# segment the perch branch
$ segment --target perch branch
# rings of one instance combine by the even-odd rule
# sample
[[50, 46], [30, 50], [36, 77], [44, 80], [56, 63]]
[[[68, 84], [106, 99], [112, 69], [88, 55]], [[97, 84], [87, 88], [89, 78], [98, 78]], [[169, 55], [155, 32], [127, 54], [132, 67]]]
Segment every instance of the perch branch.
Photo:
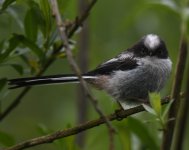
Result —
[[[104, 119], [102, 118], [98, 118], [100, 119], [92, 120], [74, 127], [63, 130], [60, 130], [50, 134], [44, 136], [38, 137], [31, 139], [25, 141], [13, 146], [6, 149], [3, 150], [21, 150], [39, 145], [47, 143], [51, 143], [55, 141], [56, 140], [73, 135], [77, 134], [84, 131], [98, 126], [106, 123]], [[110, 122], [111, 121], [118, 120], [119, 121], [127, 117], [143, 111], [145, 111], [146, 110], [142, 107], [144, 106], [136, 106], [136, 107], [128, 109], [129, 110], [118, 110], [116, 111], [112, 114], [106, 116]], [[170, 96], [168, 96], [162, 99], [162, 104], [166, 104], [169, 102], [170, 98]], [[185, 94], [183, 93], [180, 94], [181, 97], [185, 97]]]
[[[44, 136], [38, 137], [31, 139], [25, 141], [13, 146], [6, 149], [3, 150], [22, 150], [27, 148], [32, 147], [43, 144], [47, 143], [51, 143], [56, 140], [62, 138], [77, 134], [84, 131], [98, 126], [106, 123], [104, 119], [102, 118], [98, 118], [100, 119], [92, 120], [87, 122], [72, 128], [68, 128], [68, 129], [57, 131], [55, 132]], [[114, 113], [107, 116], [105, 117], [110, 121], [117, 120], [119, 121], [127, 117], [140, 112], [145, 111], [145, 109], [141, 106], [136, 106], [136, 107], [126, 110], [119, 110], [114, 112]], [[168, 96], [162, 100], [162, 104], [165, 104], [169, 102], [170, 97]], [[182, 95], [183, 97], [183, 94]]]

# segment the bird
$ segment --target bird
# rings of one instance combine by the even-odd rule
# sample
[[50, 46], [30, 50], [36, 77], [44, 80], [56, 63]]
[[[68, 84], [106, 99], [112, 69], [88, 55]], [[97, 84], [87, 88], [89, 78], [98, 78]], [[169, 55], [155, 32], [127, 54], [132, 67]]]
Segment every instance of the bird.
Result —
[[[158, 35], [154, 34], [147, 34], [129, 48], [123, 51], [115, 57], [108, 60], [99, 65], [94, 69], [82, 74], [83, 79], [88, 83], [93, 86], [100, 90], [103, 90], [111, 96], [121, 105], [123, 109], [128, 109], [141, 104], [145, 103], [149, 103], [149, 93], [154, 92], [159, 92], [164, 86], [170, 75], [172, 67], [172, 62], [169, 56], [167, 48], [165, 43]], [[56, 84], [71, 83], [79, 83], [79, 80], [77, 76], [73, 74], [62, 74], [58, 75], [53, 75], [37, 77], [32, 77], [12, 79], [9, 80], [10, 89], [38, 85]]]

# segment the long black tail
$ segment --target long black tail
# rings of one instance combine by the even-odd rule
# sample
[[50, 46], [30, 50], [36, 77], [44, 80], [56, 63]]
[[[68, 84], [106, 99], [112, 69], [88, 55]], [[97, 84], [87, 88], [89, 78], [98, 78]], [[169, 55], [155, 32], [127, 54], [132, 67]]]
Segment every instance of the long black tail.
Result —
[[[32, 77], [24, 78], [10, 79], [9, 81], [9, 85], [10, 85], [9, 89], [13, 89], [21, 87], [37, 85], [53, 84], [70, 83], [78, 83], [78, 77], [72, 74], [70, 75], [55, 75], [39, 77]], [[83, 78], [86, 79], [93, 79], [96, 77], [91, 76], [83, 75]]]

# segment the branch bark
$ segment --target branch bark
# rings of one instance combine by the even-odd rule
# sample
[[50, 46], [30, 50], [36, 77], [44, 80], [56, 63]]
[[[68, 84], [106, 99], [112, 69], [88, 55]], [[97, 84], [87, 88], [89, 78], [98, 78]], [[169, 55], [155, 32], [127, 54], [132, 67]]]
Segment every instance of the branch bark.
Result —
[[[39, 137], [38, 137], [31, 139], [25, 141], [13, 146], [6, 149], [3, 150], [21, 150], [39, 145], [47, 143], [51, 143], [56, 140], [73, 135], [77, 134], [84, 131], [98, 126], [102, 124], [104, 124], [107, 122], [103, 119], [105, 118], [98, 118], [100, 119], [92, 120], [87, 122], [72, 128], [64, 129], [66, 130], [61, 130], [54, 132], [54, 133]], [[146, 110], [142, 107], [144, 106], [136, 106], [136, 107], [126, 110], [118, 110], [116, 111], [112, 114], [106, 116], [106, 119], [107, 117], [109, 121], [113, 121], [115, 120], [120, 121], [125, 118], [132, 115]], [[170, 98], [170, 96], [168, 96], [162, 99], [162, 104], [166, 104], [169, 102]], [[184, 94], [181, 94], [181, 97], [184, 97]]]
[[184, 72], [186, 62], [187, 52], [187, 41], [184, 36], [181, 38], [181, 42], [179, 51], [179, 55], [176, 69], [176, 73], [173, 87], [171, 97], [172, 100], [174, 100], [172, 105], [171, 106], [168, 117], [168, 120], [170, 120], [173, 118], [175, 118], [174, 121], [168, 121], [166, 125], [166, 129], [165, 129], [163, 137], [162, 150], [169, 150], [171, 147], [172, 140], [174, 132], [175, 124], [177, 120], [177, 114], [180, 102], [180, 96], [179, 94], [181, 90], [181, 88]]
[[175, 132], [172, 146], [172, 150], [182, 150], [183, 148], [183, 144], [186, 128], [189, 112], [189, 65], [188, 68], [188, 76], [186, 84], [186, 91], [185, 98], [180, 102], [180, 106], [179, 110], [176, 124], [175, 128]]
[[[72, 27], [69, 31], [68, 34], [68, 38], [71, 38], [79, 27], [81, 26], [88, 16], [91, 10], [95, 4], [96, 4], [97, 0], [92, 0], [88, 6], [87, 6], [86, 10], [84, 10], [83, 14], [79, 17], [80, 16], [76, 17], [76, 18], [75, 22]], [[11, 112], [19, 105], [23, 97], [30, 91], [31, 87], [27, 87], [22, 90], [22, 91], [13, 101], [0, 115], [0, 121], [1, 121]], [[54, 58], [53, 56], [49, 58], [42, 69], [36, 76], [41, 76], [55, 60], [55, 56]], [[54, 54], [58, 53], [64, 46], [62, 43], [57, 49], [54, 49]]]
[[57, 25], [62, 42], [63, 41], [65, 49], [65, 52], [69, 63], [72, 69], [78, 77], [79, 80], [82, 87], [85, 91], [87, 96], [92, 104], [97, 113], [104, 119], [107, 126], [108, 127], [111, 139], [113, 139], [113, 135], [115, 132], [115, 130], [108, 119], [104, 114], [102, 110], [100, 108], [98, 104], [98, 102], [96, 98], [94, 97], [93, 96], [85, 81], [82, 77], [81, 72], [77, 64], [73, 58], [73, 57], [69, 44], [69, 40], [66, 33], [66, 29], [62, 21], [61, 16], [59, 12], [57, 1], [58, 0], [51, 0], [52, 6], [53, 14], [56, 20]]

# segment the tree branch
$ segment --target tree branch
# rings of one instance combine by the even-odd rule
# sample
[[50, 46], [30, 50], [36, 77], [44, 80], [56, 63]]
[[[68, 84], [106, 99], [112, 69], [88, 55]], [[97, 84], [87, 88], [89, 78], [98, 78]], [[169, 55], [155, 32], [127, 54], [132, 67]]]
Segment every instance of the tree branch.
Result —
[[62, 42], [63, 41], [67, 58], [72, 69], [78, 77], [81, 84], [81, 85], [85, 91], [87, 96], [94, 107], [94, 108], [99, 115], [104, 119], [107, 126], [108, 127], [111, 139], [113, 139], [113, 135], [115, 132], [115, 131], [109, 120], [106, 117], [103, 112], [98, 105], [98, 103], [97, 99], [93, 97], [91, 92], [87, 85], [87, 84], [83, 78], [82, 77], [81, 72], [78, 66], [73, 58], [73, 57], [69, 44], [69, 40], [66, 33], [66, 29], [62, 21], [61, 16], [59, 12], [57, 1], [58, 0], [51, 0], [52, 6], [53, 14], [56, 20], [57, 25]]
[[179, 94], [181, 90], [181, 88], [183, 77], [186, 62], [187, 52], [187, 41], [184, 36], [183, 36], [181, 40], [180, 48], [179, 52], [178, 63], [177, 61], [176, 73], [173, 88], [171, 96], [171, 99], [174, 100], [172, 105], [171, 106], [168, 117], [168, 120], [174, 118], [175, 118], [174, 121], [168, 121], [166, 125], [166, 129], [164, 131], [162, 147], [162, 150], [169, 150], [171, 146], [173, 135], [174, 133], [175, 123], [177, 120], [177, 114], [180, 102], [180, 96]]
[[[80, 27], [84, 24], [83, 23], [89, 15], [91, 10], [95, 4], [96, 4], [97, 0], [92, 0], [88, 6], [86, 8], [84, 12], [81, 16], [82, 17], [76, 17], [75, 21], [68, 33], [67, 36], [69, 38], [71, 38], [78, 29]], [[58, 50], [53, 51], [56, 53], [60, 51], [64, 45], [62, 44], [56, 49]]]
[[[89, 5], [88, 5], [86, 9], [81, 16], [82, 17], [76, 17], [75, 23], [74, 23], [72, 28], [71, 29], [68, 33], [68, 37], [71, 38], [76, 31], [82, 24], [85, 21], [89, 14], [91, 10], [97, 1], [98, 0], [92, 0]], [[19, 105], [23, 97], [30, 91], [31, 87], [27, 87], [22, 90], [22, 91], [16, 98], [0, 115], [0, 121], [1, 121], [11, 112]], [[41, 76], [55, 60], [55, 58], [54, 57], [50, 57], [47, 61], [46, 63], [42, 69], [36, 76]], [[54, 50], [54, 54], [58, 53], [62, 49], [64, 45], [62, 43], [58, 48]]]
[[175, 128], [175, 132], [172, 144], [172, 149], [175, 150], [181, 150], [183, 149], [183, 145], [184, 137], [186, 133], [186, 128], [189, 112], [189, 107], [188, 109], [189, 103], [189, 65], [188, 67], [188, 75], [186, 83], [186, 92], [184, 100], [183, 99], [180, 103], [180, 107], [179, 108], [177, 120]]
[[[84, 131], [98, 126], [106, 123], [104, 119], [103, 118], [99, 118], [99, 119], [92, 120], [74, 127], [73, 128], [69, 128], [64, 130], [60, 130], [50, 134], [44, 136], [38, 137], [31, 139], [25, 141], [13, 146], [6, 149], [3, 150], [22, 150], [27, 148], [32, 147], [43, 144], [47, 143], [51, 143], [56, 140], [73, 135], [77, 134]], [[106, 119], [107, 117], [109, 121], [113, 121], [115, 120], [120, 121], [125, 118], [132, 115], [146, 110], [142, 107], [144, 106], [136, 106], [136, 107], [128, 109], [129, 110], [118, 110], [116, 111], [112, 114], [106, 116]], [[162, 104], [166, 104], [169, 102], [170, 98], [170, 96], [168, 96], [162, 99]], [[184, 97], [184, 95], [182, 92], [181, 97]]]

